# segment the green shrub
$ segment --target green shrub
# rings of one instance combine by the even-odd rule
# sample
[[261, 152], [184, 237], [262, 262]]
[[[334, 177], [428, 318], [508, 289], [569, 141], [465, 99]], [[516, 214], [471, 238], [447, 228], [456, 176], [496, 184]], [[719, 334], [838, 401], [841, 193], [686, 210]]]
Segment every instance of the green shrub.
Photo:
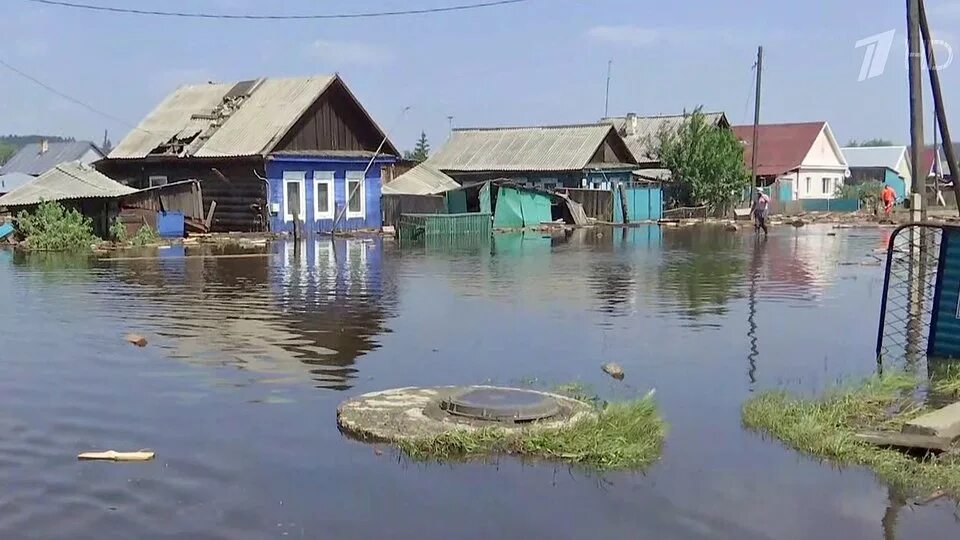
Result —
[[90, 250], [92, 245], [98, 241], [93, 232], [92, 220], [85, 217], [75, 209], [65, 209], [59, 202], [41, 202], [33, 212], [21, 211], [17, 217], [17, 226], [21, 235], [25, 237], [28, 248], [32, 250], [54, 251]]
[[131, 239], [131, 244], [135, 246], [144, 246], [159, 243], [160, 237], [156, 231], [148, 225], [143, 225]]
[[116, 217], [112, 223], [109, 229], [109, 233], [110, 239], [118, 243], [122, 243], [126, 241], [126, 228], [125, 226], [119, 217]]

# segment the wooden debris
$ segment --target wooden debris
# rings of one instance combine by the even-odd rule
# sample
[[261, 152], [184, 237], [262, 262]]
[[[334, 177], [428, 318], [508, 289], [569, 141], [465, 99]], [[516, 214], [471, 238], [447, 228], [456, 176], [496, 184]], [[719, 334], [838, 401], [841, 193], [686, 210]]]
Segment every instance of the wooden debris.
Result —
[[932, 493], [926, 497], [919, 499], [913, 501], [913, 504], [919, 506], [923, 506], [936, 501], [950, 494], [944, 490], [937, 490]]
[[148, 343], [145, 337], [134, 333], [130, 333], [125, 336], [125, 340], [130, 343], [138, 347], [145, 347]]
[[613, 363], [607, 363], [602, 366], [602, 370], [606, 373], [612, 377], [617, 380], [623, 380], [625, 376], [625, 373], [623, 369], [619, 364]]
[[92, 460], [115, 461], [132, 462], [147, 461], [152, 460], [155, 456], [155, 452], [147, 450], [141, 450], [134, 452], [120, 452], [112, 450], [100, 452], [88, 452], [79, 454], [77, 459], [84, 460]]
[[741, 229], [740, 228], [737, 224], [733, 223], [732, 223], [725, 225], [725, 230], [728, 232], [737, 232]]
[[955, 403], [918, 417], [906, 423], [901, 430], [905, 433], [932, 436], [953, 440], [960, 437], [960, 403]]

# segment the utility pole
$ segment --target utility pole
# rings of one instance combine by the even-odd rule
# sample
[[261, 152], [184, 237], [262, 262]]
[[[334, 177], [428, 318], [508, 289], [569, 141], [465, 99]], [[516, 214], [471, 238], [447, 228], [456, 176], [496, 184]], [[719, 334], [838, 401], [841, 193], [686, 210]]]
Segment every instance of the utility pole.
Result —
[[612, 65], [612, 60], [608, 60], [608, 69], [606, 83], [605, 103], [604, 114], [604, 118], [609, 117], [609, 98], [611, 77]]
[[759, 187], [759, 177], [757, 173], [758, 145], [758, 137], [761, 107], [761, 96], [763, 49], [760, 45], [758, 52], [756, 66], [755, 110], [753, 132], [751, 154], [751, 173], [753, 176], [753, 187]]
[[[953, 187], [956, 199], [960, 202], [960, 183], [956, 182], [957, 158], [947, 123], [947, 117], [940, 84], [939, 71], [935, 56], [931, 34], [923, 0], [918, 0], [919, 20], [922, 38], [925, 44], [926, 58], [934, 101], [935, 116], [934, 131], [934, 143], [935, 161], [939, 164], [939, 153], [937, 149], [937, 128], [939, 128], [948, 169], [954, 178]], [[937, 171], [943, 174], [943, 168], [939, 167]], [[939, 182], [936, 187], [939, 194]]]
[[920, 24], [920, 0], [906, 0], [907, 12], [909, 106], [910, 114], [912, 185], [911, 213], [920, 219], [925, 217], [925, 206], [923, 202], [926, 183], [926, 173], [921, 170], [921, 158], [924, 147], [921, 67], [922, 68]]

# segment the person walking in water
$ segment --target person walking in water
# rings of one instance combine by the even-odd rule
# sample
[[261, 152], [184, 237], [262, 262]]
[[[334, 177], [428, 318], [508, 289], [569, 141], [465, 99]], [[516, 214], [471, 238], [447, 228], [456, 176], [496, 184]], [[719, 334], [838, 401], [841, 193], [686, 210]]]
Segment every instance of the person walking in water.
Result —
[[753, 203], [753, 215], [755, 223], [755, 228], [758, 232], [762, 229], [765, 236], [768, 234], [767, 221], [766, 223], [769, 208], [770, 200], [769, 196], [765, 193], [763, 188], [758, 187], [756, 191], [756, 196]]
[[885, 216], [889, 217], [891, 215], [896, 199], [896, 194], [893, 188], [889, 185], [885, 185], [881, 193], [881, 199], [883, 203]]

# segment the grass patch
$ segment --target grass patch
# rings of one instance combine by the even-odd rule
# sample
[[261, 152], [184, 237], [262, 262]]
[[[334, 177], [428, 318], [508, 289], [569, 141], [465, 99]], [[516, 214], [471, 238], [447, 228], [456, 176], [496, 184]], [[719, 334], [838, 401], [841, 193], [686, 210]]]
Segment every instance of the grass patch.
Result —
[[435, 437], [402, 442], [399, 448], [413, 459], [447, 461], [453, 459], [468, 459], [491, 454], [508, 454], [535, 458], [559, 460], [603, 470], [632, 469], [644, 468], [658, 459], [667, 430], [666, 424], [660, 416], [652, 394], [643, 398], [609, 405], [594, 416], [583, 419], [567, 427], [556, 429], [528, 428], [511, 431], [496, 427], [474, 430], [458, 429]]
[[25, 238], [24, 247], [30, 250], [41, 251], [90, 251], [92, 245], [99, 241], [93, 231], [92, 220], [84, 216], [75, 209], [67, 209], [58, 202], [44, 201], [31, 211], [22, 211], [17, 216], [16, 224], [20, 234]]
[[[905, 496], [924, 495], [942, 489], [956, 499], [960, 494], [960, 457], [952, 452], [936, 455], [931, 453], [915, 456], [896, 449], [873, 446], [857, 440], [855, 434], [864, 431], [899, 431], [904, 423], [930, 410], [920, 397], [920, 383], [913, 374], [898, 373], [890, 375], [872, 377], [860, 383], [831, 390], [819, 399], [802, 399], [781, 391], [770, 391], [759, 394], [745, 403], [742, 408], [742, 421], [746, 427], [772, 435], [794, 449], [844, 465], [864, 466], [872, 470], [882, 479]], [[956, 398], [960, 385], [960, 369], [939, 374], [929, 385], [930, 391]]]

